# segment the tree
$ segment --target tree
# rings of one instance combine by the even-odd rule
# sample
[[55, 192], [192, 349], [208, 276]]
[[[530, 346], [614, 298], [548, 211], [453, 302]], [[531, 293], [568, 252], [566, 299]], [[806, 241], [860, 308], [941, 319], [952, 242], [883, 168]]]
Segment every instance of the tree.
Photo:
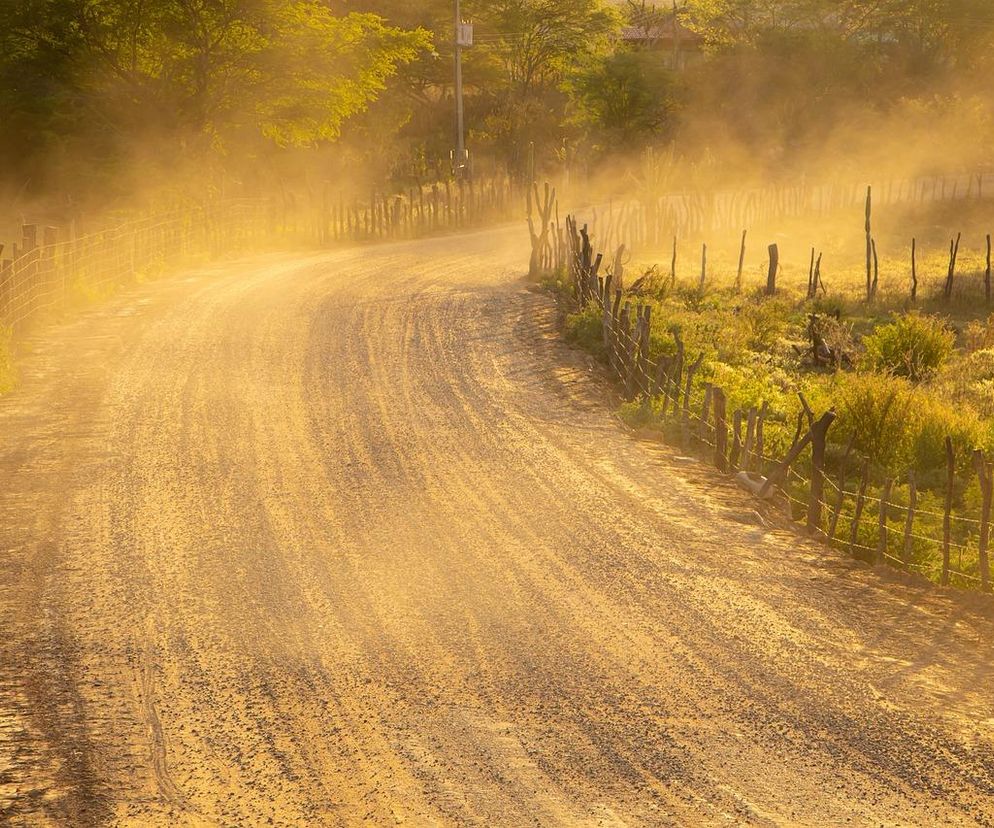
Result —
[[674, 76], [666, 66], [664, 56], [658, 51], [621, 50], [592, 61], [589, 67], [575, 76], [569, 85], [576, 121], [586, 129], [594, 147], [603, 150], [611, 148], [638, 149], [647, 142], [657, 141], [666, 135], [676, 105]]
[[81, 143], [103, 149], [103, 159], [124, 157], [135, 145], [155, 146], [168, 156], [199, 161], [205, 156], [256, 154], [268, 144], [278, 146], [306, 146], [336, 139], [347, 119], [362, 111], [384, 88], [388, 78], [430, 46], [430, 36], [422, 30], [401, 31], [371, 13], [336, 16], [319, 0], [26, 0], [25, 4], [3, 10], [0, 24], [6, 47], [0, 55], [0, 77], [8, 79], [3, 93], [20, 112], [33, 95], [15, 82], [48, 63], [59, 69], [41, 111], [23, 121], [24, 132], [59, 129], [64, 147]]
[[489, 142], [509, 166], [523, 172], [529, 145], [534, 144], [539, 157], [548, 157], [562, 145], [567, 133], [566, 112], [568, 98], [564, 88], [568, 79], [590, 59], [608, 52], [620, 24], [618, 13], [598, 0], [497, 0], [468, 6], [478, 23], [480, 49], [470, 79], [476, 86], [477, 104], [484, 110], [483, 127], [475, 137]]

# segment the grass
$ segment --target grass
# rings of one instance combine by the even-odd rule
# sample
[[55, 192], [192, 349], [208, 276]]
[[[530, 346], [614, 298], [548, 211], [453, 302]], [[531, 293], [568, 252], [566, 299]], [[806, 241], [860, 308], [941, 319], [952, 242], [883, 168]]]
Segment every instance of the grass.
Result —
[[[810, 300], [805, 295], [807, 272], [801, 282], [782, 278], [777, 296], [769, 299], [749, 280], [742, 292], [734, 290], [734, 270], [714, 268], [701, 288], [698, 275], [671, 280], [668, 268], [629, 265], [627, 282], [644, 275], [637, 295], [629, 293], [625, 299], [651, 307], [650, 359], [673, 354], [679, 333], [690, 361], [703, 354], [699, 379], [721, 387], [726, 392], [729, 414], [766, 404], [770, 410], [765, 433], [767, 455], [781, 458], [791, 444], [804, 397], [817, 414], [834, 407], [838, 416], [830, 431], [826, 469], [832, 480], [839, 477], [846, 445], [852, 443], [847, 489], [853, 491], [863, 461], [870, 465], [869, 498], [879, 498], [886, 480], [892, 481], [891, 505], [885, 516], [887, 554], [899, 560], [904, 555], [903, 518], [909, 495], [908, 472], [914, 468], [920, 509], [909, 551], [912, 565], [934, 579], [938, 574], [946, 480], [945, 439], [951, 437], [956, 457], [952, 563], [970, 575], [978, 573], [977, 544], [980, 492], [971, 461], [974, 449], [994, 454], [994, 317], [983, 299], [983, 271], [975, 257], [963, 252], [952, 298], [941, 297], [941, 279], [921, 279], [915, 304], [894, 279], [884, 279], [873, 303], [864, 299], [865, 272], [859, 263], [835, 273], [829, 288]], [[574, 309], [565, 315], [564, 334], [571, 343], [606, 361], [600, 308]], [[634, 426], [678, 439], [676, 423], [660, 418], [661, 401], [639, 399], [622, 404], [621, 417]], [[856, 534], [856, 554], [870, 558], [878, 543], [879, 502], [870, 500]], [[813, 365], [807, 327], [812, 314], [818, 314], [825, 339], [842, 357], [837, 365]], [[839, 545], [848, 546], [854, 507], [851, 497], [844, 502], [836, 533]], [[568, 308], [572, 292], [562, 275], [553, 275], [544, 282]], [[920, 274], [946, 269], [937, 255], [921, 255]], [[797, 483], [786, 492], [804, 502], [807, 488]], [[691, 409], [700, 412], [704, 390], [695, 389]], [[796, 469], [807, 478], [810, 457], [802, 456]]]

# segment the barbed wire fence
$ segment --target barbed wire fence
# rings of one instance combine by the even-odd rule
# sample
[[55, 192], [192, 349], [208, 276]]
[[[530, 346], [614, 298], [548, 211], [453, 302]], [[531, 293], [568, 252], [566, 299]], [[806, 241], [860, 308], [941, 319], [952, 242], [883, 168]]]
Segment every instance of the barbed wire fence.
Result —
[[76, 295], [98, 294], [135, 280], [140, 274], [186, 262], [203, 255], [217, 255], [230, 250], [247, 247], [271, 232], [274, 219], [270, 203], [259, 200], [237, 200], [202, 206], [193, 206], [122, 222], [90, 233], [78, 233], [75, 229], [27, 224], [23, 226], [21, 243], [12, 247], [10, 258], [0, 258], [0, 323], [17, 332], [42, 312], [67, 303]]
[[82, 233], [73, 225], [62, 227], [32, 223], [22, 225], [19, 241], [6, 251], [0, 246], [0, 325], [17, 332], [44, 311], [68, 302], [74, 295], [99, 294], [151, 270], [172, 267], [202, 255], [215, 255], [276, 240], [323, 246], [339, 243], [398, 240], [466, 229], [521, 214], [521, 190], [511, 177], [497, 175], [477, 180], [446, 181], [408, 188], [401, 193], [384, 194], [373, 191], [363, 200], [333, 194], [329, 186], [302, 199], [286, 193], [274, 198], [228, 200], [180, 208], [109, 224], [97, 230]]
[[[729, 411], [726, 390], [706, 380], [701, 370], [704, 354], [690, 355], [677, 330], [670, 331], [673, 349], [669, 356], [652, 355], [650, 342], [651, 304], [625, 295], [621, 287], [626, 247], [619, 245], [602, 276], [605, 254], [595, 253], [587, 227], [568, 215], [562, 228], [554, 221], [547, 230], [532, 232], [532, 260], [545, 269], [561, 267], [568, 277], [573, 310], [595, 309], [601, 313], [603, 342], [607, 363], [628, 402], [641, 407], [658, 422], [664, 436], [675, 439], [685, 451], [696, 451], [754, 495], [764, 500], [780, 500], [792, 521], [803, 520], [806, 533], [870, 562], [915, 572], [943, 585], [992, 591], [988, 550], [994, 465], [978, 450], [971, 457], [983, 498], [977, 518], [955, 510], [956, 460], [951, 438], [945, 439], [947, 471], [943, 512], [918, 507], [914, 469], [909, 469], [907, 497], [896, 497], [894, 478], [878, 484], [879, 497], [869, 493], [870, 463], [864, 459], [858, 488], [847, 487], [846, 469], [852, 447], [850, 442], [836, 482], [828, 472], [826, 461], [827, 435], [836, 415], [832, 409], [817, 417], [801, 394], [797, 423], [771, 421], [767, 404]], [[545, 194], [534, 191], [541, 219], [550, 221], [555, 212], [555, 190], [546, 189]], [[779, 459], [767, 451], [771, 427], [787, 449]]]
[[[703, 189], [649, 194], [588, 206], [578, 213], [605, 250], [612, 250], [623, 244], [632, 252], [643, 253], [662, 250], [671, 243], [674, 234], [682, 238], [722, 231], [737, 232], [744, 228], [800, 217], [822, 217], [861, 206], [865, 197], [865, 185], [844, 181], [816, 182], [801, 179], [797, 183], [740, 189]], [[931, 205], [994, 197], [994, 172], [980, 171], [896, 178], [880, 182], [874, 189], [876, 202], [879, 207], [902, 205]]]

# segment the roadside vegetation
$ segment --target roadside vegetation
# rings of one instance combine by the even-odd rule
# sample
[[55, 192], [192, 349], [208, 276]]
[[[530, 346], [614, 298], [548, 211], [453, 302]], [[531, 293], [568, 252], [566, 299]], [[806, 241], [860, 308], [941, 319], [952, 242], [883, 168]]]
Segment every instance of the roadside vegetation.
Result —
[[[864, 275], [858, 267], [834, 272], [830, 283], [839, 289], [822, 289], [814, 299], [789, 281], [770, 297], [757, 284], [734, 289], [734, 272], [714, 271], [702, 286], [698, 277], [674, 277], [668, 267], [633, 263], [626, 267], [624, 301], [650, 309], [649, 362], [654, 365], [676, 356], [678, 340], [684, 346], [686, 363], [701, 359], [690, 404], [695, 417], [704, 405], [707, 384], [723, 390], [729, 412], [766, 409], [765, 454], [771, 461], [785, 456], [811, 412], [818, 414], [833, 409], [837, 416], [829, 431], [825, 469], [829, 480], [854, 493], [865, 465], [868, 474], [862, 518], [852, 534], [856, 498], [845, 497], [833, 522], [836, 487], [826, 488], [823, 531], [831, 524], [835, 542], [869, 561], [879, 560], [879, 499], [886, 494], [886, 556], [938, 581], [942, 563], [943, 510], [948, 486], [946, 439], [951, 439], [956, 473], [952, 491], [951, 564], [968, 577], [952, 576], [952, 583], [971, 588], [979, 575], [978, 544], [982, 491], [975, 469], [974, 450], [994, 456], [994, 310], [985, 302], [982, 270], [963, 272], [958, 293], [947, 300], [935, 284], [911, 302], [904, 290], [881, 293], [870, 304], [857, 298]], [[575, 291], [567, 273], [550, 273], [543, 280], [563, 308], [563, 333], [568, 342], [609, 364], [602, 309], [597, 302], [577, 310]], [[689, 445], [685, 428], [658, 387], [653, 395], [634, 394], [620, 404], [620, 414], [632, 427], [691, 448], [698, 443], [695, 429]], [[783, 488], [794, 518], [803, 516], [811, 467], [810, 451], [803, 453]], [[905, 539], [904, 518], [914, 477], [916, 512], [913, 537]], [[923, 258], [922, 271], [937, 271], [941, 259]]]

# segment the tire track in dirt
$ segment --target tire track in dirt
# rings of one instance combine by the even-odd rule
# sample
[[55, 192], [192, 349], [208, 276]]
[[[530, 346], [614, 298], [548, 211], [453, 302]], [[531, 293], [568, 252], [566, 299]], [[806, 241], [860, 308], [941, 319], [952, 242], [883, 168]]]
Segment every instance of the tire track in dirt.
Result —
[[[20, 403], [0, 401], [0, 427], [50, 469], [74, 468], [72, 476], [28, 470], [2, 480], [10, 566], [41, 565], [31, 539], [56, 537], [37, 614], [28, 608], [28, 592], [0, 594], [0, 603], [27, 631], [54, 617], [71, 655], [61, 686], [24, 698], [29, 725], [71, 692], [85, 751], [64, 773], [62, 808], [88, 806], [72, 824], [165, 825], [438, 825], [991, 824], [994, 812], [994, 724], [988, 711], [994, 624], [989, 604], [957, 601], [733, 516], [751, 508], [742, 495], [620, 431], [588, 362], [557, 343], [550, 304], [517, 281], [516, 235], [504, 231], [296, 258], [286, 256], [216, 268], [185, 283], [144, 288], [120, 306], [68, 326], [45, 359], [50, 370], [74, 373], [74, 338], [110, 330], [113, 339], [90, 348], [94, 368], [69, 381], [28, 381]], [[54, 790], [50, 768], [74, 749], [49, 728], [31, 742], [53, 759], [28, 762], [11, 800], [22, 817], [46, 814], [39, 791]], [[32, 490], [43, 492], [42, 524], [31, 523], [24, 507]], [[45, 437], [25, 412], [53, 402]], [[4, 653], [0, 683], [14, 668]]]

